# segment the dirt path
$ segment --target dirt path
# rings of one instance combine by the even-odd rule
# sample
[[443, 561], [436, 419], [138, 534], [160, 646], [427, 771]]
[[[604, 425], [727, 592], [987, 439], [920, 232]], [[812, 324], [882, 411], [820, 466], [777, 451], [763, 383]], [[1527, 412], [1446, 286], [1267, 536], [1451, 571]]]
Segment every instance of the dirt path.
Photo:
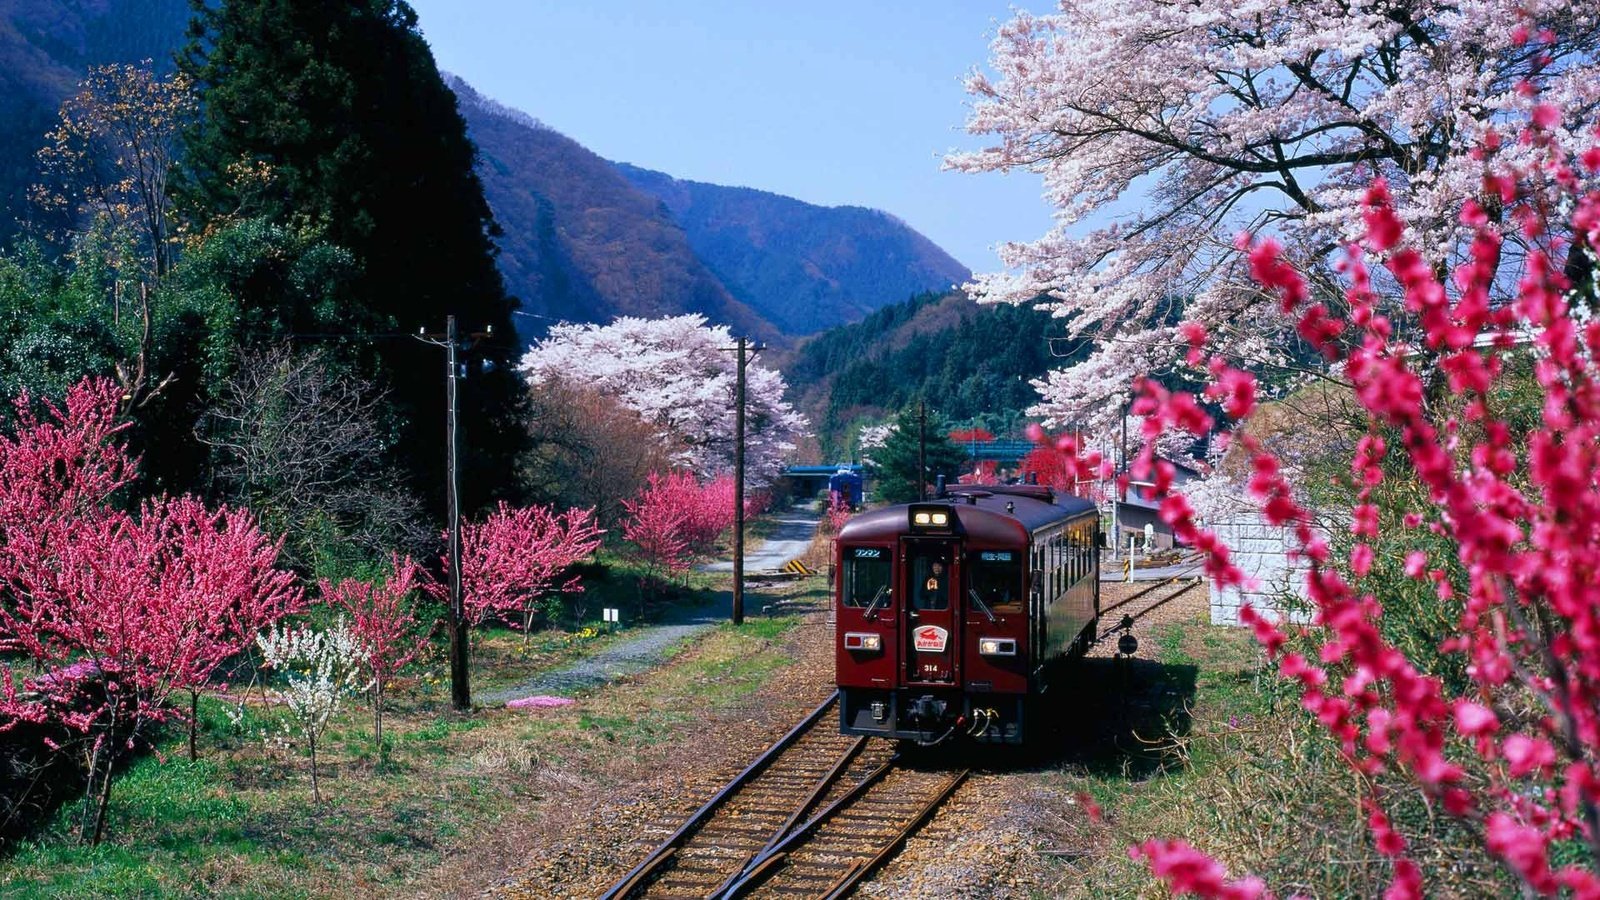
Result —
[[[778, 571], [786, 563], [805, 554], [810, 545], [820, 520], [816, 515], [808, 511], [795, 511], [773, 519], [778, 525], [769, 538], [753, 551], [747, 552], [745, 558], [745, 571], [750, 572]], [[731, 572], [733, 567], [730, 559], [708, 564], [702, 567], [703, 572]]]

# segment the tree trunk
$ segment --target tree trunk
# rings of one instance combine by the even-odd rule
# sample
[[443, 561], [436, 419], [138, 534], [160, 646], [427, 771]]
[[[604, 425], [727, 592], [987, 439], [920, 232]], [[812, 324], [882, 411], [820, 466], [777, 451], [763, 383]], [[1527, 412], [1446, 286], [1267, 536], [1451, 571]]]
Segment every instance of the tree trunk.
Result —
[[316, 752], [316, 742], [314, 736], [308, 740], [310, 755], [311, 781], [312, 785], [314, 803], [320, 803], [321, 801], [318, 778], [318, 772]]
[[198, 689], [191, 689], [191, 704], [188, 734], [188, 742], [189, 758], [191, 762], [197, 761], [198, 695]]
[[102, 785], [98, 801], [91, 846], [98, 846], [102, 839], [106, 822], [114, 767], [115, 753], [112, 752], [103, 767], [102, 780]]
[[384, 751], [382, 727], [382, 714], [383, 688], [381, 677], [374, 677], [373, 696], [374, 730], [376, 744], [381, 761], [384, 756]]
[[92, 818], [91, 813], [94, 808], [94, 799], [98, 793], [96, 780], [100, 773], [104, 741], [98, 739], [93, 745], [90, 755], [87, 778], [84, 788], [84, 803], [80, 819], [80, 843], [88, 844], [92, 831]]

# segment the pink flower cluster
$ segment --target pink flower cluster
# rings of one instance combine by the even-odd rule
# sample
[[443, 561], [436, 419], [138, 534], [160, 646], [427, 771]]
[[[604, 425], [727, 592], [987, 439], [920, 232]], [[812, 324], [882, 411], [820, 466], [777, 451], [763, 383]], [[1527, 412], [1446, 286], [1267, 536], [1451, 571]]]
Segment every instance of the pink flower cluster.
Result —
[[1019, 462], [1019, 471], [1024, 479], [1036, 479], [1038, 484], [1050, 487], [1059, 493], [1081, 494], [1083, 485], [1110, 473], [1099, 453], [1084, 451], [1075, 435], [1050, 436], [1039, 424], [1029, 424], [1026, 435], [1037, 445]]
[[[1241, 614], [1284, 677], [1298, 683], [1305, 709], [1338, 741], [1349, 764], [1363, 774], [1403, 770], [1433, 804], [1472, 825], [1486, 847], [1535, 894], [1600, 897], [1600, 322], [1574, 311], [1562, 257], [1574, 244], [1600, 248], [1600, 191], [1580, 187], [1600, 174], [1600, 143], [1573, 161], [1545, 133], [1560, 114], [1535, 102], [1518, 143], [1541, 150], [1540, 165], [1526, 170], [1494, 166], [1495, 139], [1483, 146], [1483, 196], [1503, 213], [1492, 218], [1482, 203], [1467, 203], [1461, 220], [1475, 231], [1464, 263], [1444, 282], [1428, 259], [1404, 243], [1404, 227], [1381, 180], [1365, 194], [1365, 247], [1351, 246], [1342, 263], [1348, 312], [1339, 315], [1317, 300], [1273, 240], [1245, 243], [1253, 277], [1294, 317], [1298, 332], [1341, 370], [1370, 419], [1350, 466], [1360, 490], [1349, 527], [1357, 540], [1347, 559], [1336, 560], [1272, 454], [1248, 434], [1232, 435], [1251, 460], [1249, 490], [1269, 522], [1290, 529], [1298, 554], [1310, 564], [1306, 587], [1324, 640], [1317, 660], [1286, 652], [1282, 627], [1248, 607]], [[1473, 695], [1455, 698], [1380, 634], [1381, 599], [1361, 588], [1373, 562], [1381, 518], [1372, 493], [1386, 481], [1385, 459], [1401, 452], [1428, 495], [1426, 504], [1404, 512], [1404, 528], [1429, 530], [1458, 544], [1466, 591], [1421, 550], [1405, 557], [1405, 573], [1463, 608], [1457, 629], [1441, 649], [1468, 657]], [[1214, 425], [1197, 397], [1145, 381], [1137, 385], [1147, 444], [1134, 475], [1153, 478], [1162, 495], [1161, 514], [1183, 541], [1208, 552], [1207, 571], [1222, 586], [1244, 580], [1216, 535], [1200, 527], [1184, 497], [1170, 494], [1173, 472], [1153, 454], [1153, 440], [1171, 427], [1205, 435]], [[1225, 883], [1221, 867], [1185, 844], [1154, 842], [1136, 850], [1176, 892], [1212, 897], [1262, 897], [1259, 882]], [[1212, 374], [1204, 397], [1240, 420], [1255, 406], [1255, 380], [1219, 356], [1205, 356], [1205, 329], [1188, 324], [1189, 360]], [[1506, 376], [1507, 354], [1523, 344], [1544, 397], [1536, 428], [1520, 436], [1490, 397]], [[1393, 862], [1390, 898], [1422, 897], [1425, 876], [1383, 810], [1383, 797], [1375, 787], [1367, 802], [1367, 825], [1377, 848]], [[1366, 255], [1377, 255], [1399, 286], [1422, 346], [1408, 345], [1377, 303]], [[1462, 411], [1439, 426], [1429, 417], [1424, 365], [1430, 359]], [[1514, 298], [1496, 300], [1511, 240], [1519, 247], [1522, 266]], [[1551, 849], [1559, 841], [1582, 849], [1584, 862], [1553, 863]], [[1551, 235], [1550, 218], [1569, 209], [1570, 237]]]
[[221, 664], [250, 644], [259, 630], [302, 607], [305, 600], [291, 573], [275, 568], [280, 545], [267, 537], [245, 510], [211, 509], [191, 497], [153, 499], [130, 512], [111, 506], [111, 495], [135, 477], [138, 466], [118, 442], [117, 406], [122, 393], [112, 382], [86, 380], [70, 390], [61, 404], [47, 404], [41, 417], [26, 394], [16, 400], [16, 428], [0, 440], [0, 594], [0, 650], [23, 655], [50, 673], [24, 681], [19, 693], [12, 670], [5, 667], [0, 730], [18, 720], [43, 721], [52, 718], [80, 732], [97, 734], [96, 746], [114, 729], [139, 737], [145, 726], [185, 715], [168, 701], [174, 691], [203, 689]]
[[[480, 522], [467, 522], [462, 529], [462, 592], [468, 618], [476, 625], [494, 616], [511, 622], [527, 614], [530, 605], [547, 592], [581, 592], [583, 587], [576, 577], [562, 578], [570, 567], [592, 556], [599, 546], [603, 532], [596, 523], [593, 509], [571, 509], [557, 514], [552, 508], [536, 505], [516, 509], [503, 502]], [[426, 588], [440, 597], [446, 595], [446, 583], [432, 582]], [[444, 569], [448, 576], [449, 560], [444, 558]]]
[[[710, 552], [716, 541], [735, 523], [734, 482], [730, 476], [720, 476], [703, 485], [689, 472], [672, 471], [664, 475], [651, 473], [646, 487], [636, 499], [623, 502], [630, 516], [624, 524], [624, 537], [635, 544], [648, 562], [671, 572], [685, 571], [693, 557]], [[769, 500], [764, 493], [752, 493], [745, 497], [745, 514], [749, 518], [763, 510]]]
[[546, 695], [535, 695], [511, 700], [506, 703], [507, 708], [516, 709], [534, 709], [557, 708], [572, 705], [575, 701], [569, 698]]

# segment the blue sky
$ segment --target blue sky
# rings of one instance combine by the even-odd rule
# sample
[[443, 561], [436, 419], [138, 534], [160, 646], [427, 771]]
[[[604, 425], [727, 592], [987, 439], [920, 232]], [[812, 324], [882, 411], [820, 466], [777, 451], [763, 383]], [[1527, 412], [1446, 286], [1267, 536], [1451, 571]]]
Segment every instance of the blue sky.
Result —
[[589, 0], [411, 0], [441, 68], [456, 73], [491, 98], [523, 110], [604, 156], [691, 179], [759, 188], [826, 205], [851, 204], [881, 208], [905, 220], [975, 271], [997, 268], [992, 246], [1001, 240], [1037, 238], [1051, 224], [1037, 178], [1023, 174], [973, 176], [939, 170], [944, 150], [980, 145], [961, 130], [967, 113], [959, 78], [986, 59], [989, 37], [1015, 4], [980, 0], [927, 0], [920, 3], [748, 0], [678, 0], [663, 2]]

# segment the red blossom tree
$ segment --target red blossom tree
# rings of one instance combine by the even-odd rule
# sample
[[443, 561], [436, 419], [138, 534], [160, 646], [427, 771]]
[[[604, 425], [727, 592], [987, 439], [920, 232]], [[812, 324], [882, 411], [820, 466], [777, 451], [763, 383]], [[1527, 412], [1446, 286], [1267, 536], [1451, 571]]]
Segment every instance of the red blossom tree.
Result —
[[[561, 578], [569, 568], [593, 555], [604, 531], [596, 525], [593, 509], [572, 509], [559, 513], [538, 504], [516, 509], [503, 502], [481, 522], [464, 524], [461, 532], [462, 548], [463, 600], [468, 618], [475, 626], [494, 616], [510, 623], [519, 617], [525, 633], [530, 632], [539, 601], [549, 592], [574, 593], [584, 590], [576, 577]], [[446, 582], [428, 585], [437, 596], [445, 596], [450, 561], [443, 559]]]
[[949, 432], [949, 438], [952, 443], [958, 444], [989, 443], [995, 441], [995, 436], [985, 428], [980, 426], [964, 429], [956, 429]]
[[[1576, 296], [1563, 257], [1600, 246], [1600, 144], [1573, 160], [1549, 136], [1562, 111], [1534, 101], [1516, 145], [1536, 152], [1532, 166], [1502, 162], [1494, 135], [1479, 149], [1484, 202], [1467, 202], [1460, 219], [1472, 234], [1465, 261], [1446, 282], [1408, 242], [1385, 185], [1380, 180], [1365, 194], [1365, 246], [1349, 248], [1344, 264], [1348, 313], [1338, 314], [1317, 299], [1274, 241], [1246, 242], [1252, 276], [1280, 302], [1301, 335], [1340, 367], [1370, 421], [1350, 466], [1360, 490], [1349, 528], [1356, 539], [1347, 558], [1336, 559], [1274, 456], [1249, 433], [1233, 433], [1252, 463], [1248, 488], [1269, 522], [1288, 529], [1309, 571], [1305, 582], [1321, 650], [1315, 659], [1289, 651], [1285, 626], [1248, 607], [1241, 612], [1283, 677], [1299, 685], [1303, 705], [1337, 742], [1368, 791], [1364, 813], [1375, 845], [1394, 865], [1388, 897], [1422, 897], [1425, 875], [1385, 811], [1385, 797], [1373, 775], [1404, 772], [1434, 807], [1463, 821], [1532, 895], [1600, 897], [1600, 324], [1575, 305], [1595, 309], [1592, 283]], [[1372, 494], [1388, 478], [1384, 460], [1398, 452], [1427, 491], [1427, 502], [1403, 513], [1404, 528], [1428, 530], [1457, 544], [1465, 591], [1423, 550], [1408, 554], [1404, 571], [1462, 609], [1457, 628], [1440, 650], [1467, 658], [1471, 689], [1457, 697], [1382, 636], [1383, 601], [1366, 586], [1382, 519]], [[1207, 570], [1219, 585], [1244, 581], [1217, 535], [1201, 527], [1184, 496], [1170, 494], [1174, 467], [1154, 457], [1153, 439], [1172, 427], [1203, 435], [1213, 424], [1194, 396], [1142, 380], [1134, 412], [1145, 416], [1146, 447], [1132, 474], [1156, 483], [1163, 517], [1183, 540], [1208, 553]], [[1259, 897], [1267, 892], [1258, 880], [1226, 881], [1221, 866], [1182, 842], [1152, 842], [1135, 849], [1174, 890], [1211, 897]], [[1255, 407], [1255, 378], [1208, 353], [1204, 327], [1184, 325], [1189, 364], [1205, 366], [1213, 376], [1204, 396], [1237, 421]], [[1493, 394], [1508, 378], [1507, 358], [1526, 343], [1544, 400], [1532, 429], [1520, 433]], [[1397, 324], [1377, 301], [1366, 254], [1376, 255], [1400, 287], [1409, 321]], [[1429, 376], [1441, 379], [1460, 405], [1442, 424], [1429, 416]], [[1510, 298], [1497, 299], [1505, 278], [1502, 247], [1519, 243], [1521, 273]], [[1564, 215], [1572, 232], [1552, 235], [1551, 216]]]
[[346, 579], [335, 584], [325, 580], [319, 583], [325, 604], [345, 612], [352, 634], [360, 647], [366, 676], [370, 682], [369, 697], [373, 712], [374, 742], [382, 752], [382, 709], [385, 690], [397, 674], [413, 661], [425, 646], [425, 639], [416, 634], [418, 623], [411, 600], [412, 595], [425, 584], [425, 575], [411, 558], [394, 555], [390, 575], [375, 582]]
[[694, 507], [698, 504], [701, 492], [693, 477], [687, 473], [675, 472], [663, 476], [653, 473], [649, 476], [646, 487], [635, 500], [623, 501], [629, 517], [624, 521], [623, 536], [638, 548], [640, 558], [647, 564], [646, 579], [656, 577], [661, 573], [676, 573], [687, 570], [692, 553], [689, 532]]
[[1102, 459], [1098, 453], [1083, 453], [1076, 437], [1069, 435], [1051, 437], [1038, 424], [1031, 424], [1027, 430], [1028, 436], [1036, 445], [1019, 463], [1019, 471], [1024, 481], [1033, 482], [1050, 487], [1059, 493], [1081, 494], [1083, 483], [1093, 479], [1102, 467]]
[[145, 502], [134, 514], [108, 507], [107, 498], [135, 474], [136, 466], [117, 441], [116, 406], [121, 393], [108, 382], [87, 381], [73, 388], [61, 405], [46, 404], [46, 416], [35, 415], [27, 398], [19, 398], [16, 433], [0, 440], [0, 571], [8, 601], [0, 604], [0, 649], [24, 655], [48, 674], [22, 679], [22, 692], [15, 691], [16, 675], [7, 667], [4, 717], [36, 721], [52, 719], [85, 736], [88, 785], [82, 831], [86, 839], [97, 843], [103, 832], [117, 747], [147, 741], [154, 725], [186, 717], [171, 701], [174, 692], [203, 690], [221, 663], [243, 651], [260, 628], [300, 608], [304, 600], [290, 573], [275, 568], [280, 546], [263, 534], [247, 511], [209, 509], [190, 497]]
[[[710, 552], [718, 539], [733, 526], [735, 520], [734, 481], [731, 476], [721, 475], [701, 487], [688, 473], [671, 473], [667, 478], [683, 482], [675, 487], [688, 502], [689, 515], [685, 523], [685, 535], [691, 555], [703, 555]], [[746, 515], [754, 499], [754, 495], [746, 498]]]
[[848, 503], [840, 496], [834, 494], [830, 499], [825, 522], [829, 534], [837, 535], [844, 526], [854, 515]]

